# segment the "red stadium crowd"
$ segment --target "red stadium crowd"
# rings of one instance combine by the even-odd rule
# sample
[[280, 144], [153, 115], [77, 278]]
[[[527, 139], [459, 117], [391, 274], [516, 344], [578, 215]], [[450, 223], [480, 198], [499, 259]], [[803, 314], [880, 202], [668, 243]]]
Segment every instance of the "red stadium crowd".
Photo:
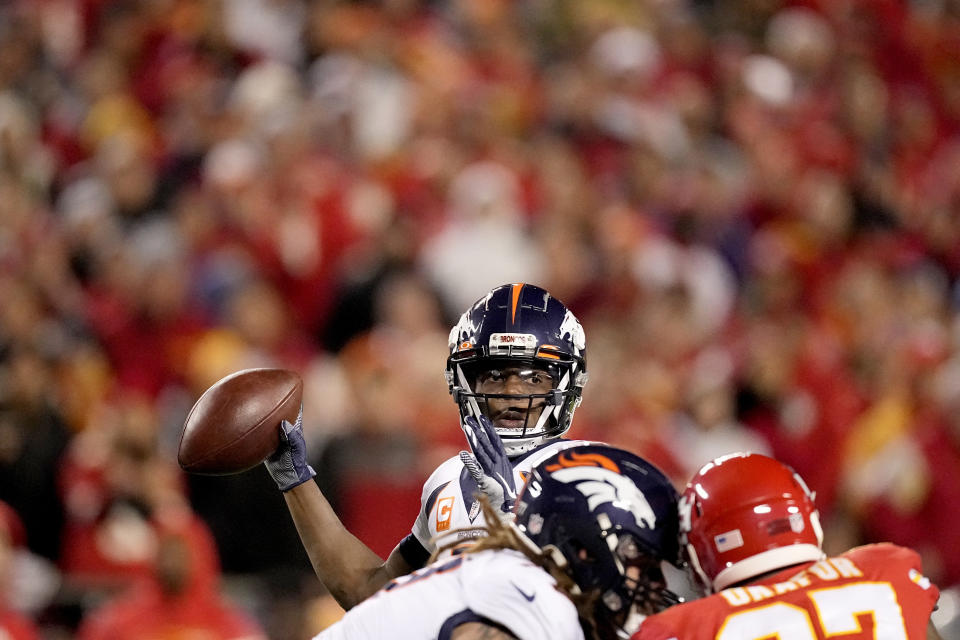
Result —
[[605, 441], [646, 456], [681, 485], [706, 460], [737, 449], [769, 453], [797, 469], [814, 490], [832, 545], [887, 540], [919, 551], [928, 577], [946, 591], [960, 580], [960, 330], [960, 10], [955, 3], [882, 0], [591, 2], [483, 0], [388, 1], [282, 0], [21, 0], [0, 5], [0, 497], [17, 515], [2, 519], [0, 540], [30, 559], [0, 567], [0, 623], [9, 614], [53, 637], [99, 638], [99, 625], [150, 620], [122, 607], [158, 608], [177, 562], [188, 563], [189, 583], [214, 619], [198, 623], [188, 602], [172, 624], [216, 624], [223, 637], [306, 637], [329, 615], [320, 603], [300, 616], [304, 599], [323, 600], [281, 501], [259, 470], [231, 478], [184, 477], [175, 464], [177, 440], [186, 411], [205, 388], [225, 374], [256, 365], [298, 370], [305, 380], [304, 417], [318, 478], [350, 529], [381, 554], [410, 528], [425, 473], [464, 444], [442, 374], [449, 328], [455, 315], [493, 285], [533, 281], [564, 302], [585, 324], [590, 381], [570, 436]]

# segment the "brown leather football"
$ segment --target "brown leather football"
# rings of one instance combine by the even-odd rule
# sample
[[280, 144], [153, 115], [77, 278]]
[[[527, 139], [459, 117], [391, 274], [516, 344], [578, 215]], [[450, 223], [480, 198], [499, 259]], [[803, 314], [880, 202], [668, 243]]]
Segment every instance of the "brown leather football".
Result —
[[182, 468], [191, 473], [207, 475], [225, 475], [243, 472], [259, 464], [276, 451], [280, 441], [280, 424], [282, 420], [295, 421], [301, 406], [303, 385], [299, 374], [289, 370], [276, 368], [258, 368], [239, 371], [223, 378], [206, 390], [193, 406], [185, 421], [179, 444], [178, 461]]

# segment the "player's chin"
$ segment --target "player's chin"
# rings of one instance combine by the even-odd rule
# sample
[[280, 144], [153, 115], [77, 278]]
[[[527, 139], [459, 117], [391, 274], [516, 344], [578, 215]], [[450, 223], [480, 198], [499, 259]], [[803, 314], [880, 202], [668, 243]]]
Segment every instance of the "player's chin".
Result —
[[507, 432], [518, 435], [523, 433], [525, 427], [529, 421], [524, 417], [519, 418], [498, 418], [493, 421], [494, 425], [499, 432]]

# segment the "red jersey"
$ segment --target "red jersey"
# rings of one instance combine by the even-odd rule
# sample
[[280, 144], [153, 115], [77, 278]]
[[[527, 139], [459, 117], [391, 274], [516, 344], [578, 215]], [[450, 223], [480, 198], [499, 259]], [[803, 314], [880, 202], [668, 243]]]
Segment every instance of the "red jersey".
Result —
[[711, 596], [672, 607], [645, 620], [631, 640], [760, 640], [771, 638], [798, 640], [824, 640], [839, 635], [852, 640], [925, 640], [929, 617], [939, 597], [939, 589], [922, 575], [919, 555], [910, 549], [884, 543], [859, 547], [800, 569], [794, 567], [748, 585], [729, 588]]

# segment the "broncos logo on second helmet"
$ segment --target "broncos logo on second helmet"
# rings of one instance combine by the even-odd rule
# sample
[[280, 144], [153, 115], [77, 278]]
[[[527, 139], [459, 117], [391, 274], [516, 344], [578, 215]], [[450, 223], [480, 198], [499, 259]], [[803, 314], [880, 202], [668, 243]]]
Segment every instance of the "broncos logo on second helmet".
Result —
[[656, 527], [656, 515], [644, 495], [629, 478], [603, 468], [591, 467], [572, 467], [554, 472], [553, 478], [576, 487], [587, 498], [588, 508], [593, 511], [606, 504], [621, 506], [632, 515], [637, 526], [652, 529]]

